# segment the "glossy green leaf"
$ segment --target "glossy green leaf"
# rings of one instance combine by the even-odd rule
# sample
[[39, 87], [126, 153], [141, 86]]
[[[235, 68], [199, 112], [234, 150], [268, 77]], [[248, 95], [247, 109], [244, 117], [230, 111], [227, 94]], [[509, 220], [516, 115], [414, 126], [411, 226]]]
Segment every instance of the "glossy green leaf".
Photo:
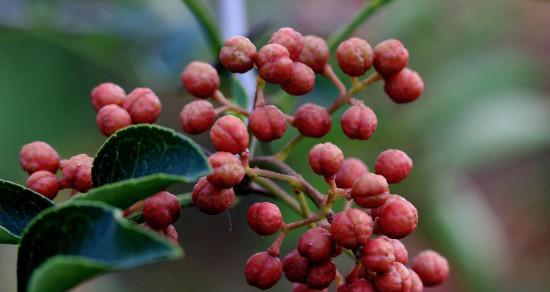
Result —
[[81, 282], [102, 273], [131, 268], [160, 260], [177, 258], [182, 255], [182, 250], [176, 245], [154, 232], [145, 229], [123, 218], [120, 211], [102, 203], [92, 202], [74, 202], [47, 210], [34, 219], [23, 233], [18, 255], [18, 292], [40, 292], [44, 291], [53, 292], [69, 290]]
[[43, 210], [54, 205], [52, 201], [34, 191], [9, 181], [0, 180], [0, 243], [17, 243], [23, 230], [34, 217]]

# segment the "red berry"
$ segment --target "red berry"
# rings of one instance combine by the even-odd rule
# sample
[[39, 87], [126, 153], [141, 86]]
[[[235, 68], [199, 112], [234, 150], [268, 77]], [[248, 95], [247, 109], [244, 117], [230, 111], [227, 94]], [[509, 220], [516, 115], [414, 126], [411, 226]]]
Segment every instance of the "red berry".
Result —
[[306, 283], [307, 287], [311, 289], [324, 289], [328, 287], [334, 280], [336, 275], [336, 267], [332, 260], [329, 260], [317, 265], [313, 265], [309, 268], [307, 276]]
[[408, 252], [405, 246], [401, 241], [397, 239], [393, 239], [383, 235], [379, 237], [377, 237], [383, 239], [391, 243], [392, 244], [395, 257], [396, 261], [401, 263], [403, 264], [407, 264], [408, 260]]
[[287, 128], [286, 120], [284, 115], [276, 106], [270, 105], [266, 105], [268, 106], [257, 107], [251, 114], [249, 118], [249, 125], [250, 129], [255, 137], [261, 141], [267, 142], [281, 138], [284, 134]]
[[282, 88], [288, 93], [296, 96], [303, 95], [313, 90], [315, 83], [315, 74], [313, 70], [305, 64], [298, 62], [294, 62], [292, 68], [291, 74], [289, 78], [281, 84]]
[[226, 40], [220, 52], [219, 59], [223, 66], [229, 71], [235, 73], [243, 73], [248, 71], [253, 68], [254, 64], [254, 59], [256, 55], [256, 48], [254, 44], [247, 38], [243, 36], [234, 36]]
[[162, 230], [161, 229], [161, 234], [162, 234], [175, 243], [179, 243], [179, 235], [174, 225], [170, 225], [168, 226]]
[[376, 287], [379, 291], [390, 292], [409, 292], [412, 286], [412, 277], [411, 277], [408, 269], [402, 264], [398, 262], [394, 262], [391, 266], [389, 270], [385, 273], [377, 274], [375, 280]]
[[276, 257], [271, 256], [268, 252], [260, 252], [251, 256], [246, 263], [245, 274], [246, 279], [249, 285], [254, 286], [260, 289], [265, 290], [271, 287], [277, 283], [281, 277], [282, 265], [280, 260]]
[[407, 103], [412, 102], [419, 98], [422, 94], [424, 90], [424, 84], [422, 79], [418, 73], [410, 69], [406, 68], [398, 73], [389, 77], [390, 78], [385, 79], [385, 83], [384, 90], [393, 101], [397, 103]]
[[411, 277], [411, 281], [412, 283], [410, 292], [421, 292], [424, 290], [424, 286], [419, 276], [418, 275], [414, 270], [410, 269], [409, 268], [409, 272]]
[[330, 131], [332, 123], [331, 122], [331, 118], [329, 112], [325, 108], [312, 103], [306, 103], [299, 108], [295, 114], [293, 124], [303, 135], [310, 137], [315, 137], [317, 138], [322, 137]]
[[235, 198], [234, 190], [232, 188], [226, 189], [221, 189], [217, 188], [208, 182], [207, 177], [202, 177], [195, 185], [193, 189], [192, 195], [192, 199], [193, 203], [198, 209], [207, 214], [212, 215], [218, 214], [226, 210], [233, 205]]
[[381, 233], [391, 238], [402, 238], [411, 234], [416, 228], [418, 221], [418, 216], [417, 209], [407, 200], [397, 195], [393, 195], [387, 199], [386, 203], [377, 210], [378, 215], [376, 223]]
[[310, 264], [309, 260], [299, 254], [297, 250], [292, 250], [283, 260], [283, 270], [286, 278], [291, 282], [305, 283]]
[[406, 67], [408, 62], [409, 55], [408, 51], [400, 41], [395, 39], [390, 39], [382, 42], [377, 45], [374, 49], [374, 58], [373, 63], [375, 68], [380, 75], [387, 77], [398, 73]]
[[220, 83], [220, 79], [218, 73], [215, 68], [211, 65], [207, 63], [198, 61], [194, 61], [189, 64], [185, 68], [181, 75], [181, 80], [185, 88], [194, 96], [201, 98], [207, 98], [212, 96], [216, 90], [218, 90]]
[[413, 163], [410, 157], [404, 152], [400, 150], [394, 149], [388, 149], [379, 154], [376, 160], [375, 167], [376, 173], [381, 175], [385, 177], [388, 183], [399, 183], [407, 177], [411, 171], [413, 166]]
[[103, 107], [107, 105], [116, 104], [114, 105], [122, 106], [126, 95], [125, 91], [118, 85], [113, 83], [107, 82], [99, 85], [92, 89], [91, 96], [91, 100], [94, 107], [97, 112]]
[[55, 149], [48, 144], [44, 142], [38, 141], [26, 144], [22, 147], [19, 156], [19, 160], [22, 167], [27, 173], [31, 174], [37, 171], [41, 170], [45, 170], [50, 172], [55, 173], [59, 167], [60, 163], [60, 159], [58, 154]]
[[245, 173], [244, 169], [241, 162], [238, 157], [231, 153], [227, 152], [216, 152], [209, 157], [208, 160], [212, 168], [212, 173], [207, 176], [208, 181], [212, 184], [218, 188], [229, 188], [239, 183], [243, 180]]
[[373, 222], [371, 217], [363, 211], [355, 208], [353, 208], [336, 214], [331, 225], [331, 232], [334, 240], [340, 245], [345, 248], [355, 249], [367, 243], [373, 232]]
[[292, 59], [290, 59], [288, 50], [280, 44], [268, 44], [260, 49], [256, 58], [256, 64], [259, 70], [259, 75], [267, 82], [279, 84], [284, 82], [290, 78], [292, 71], [293, 63]]
[[342, 165], [340, 169], [336, 175], [336, 184], [339, 188], [343, 188], [347, 189], [352, 188], [354, 181], [360, 177], [364, 174], [368, 172], [368, 168], [361, 160], [351, 157], [344, 160]]
[[390, 242], [382, 238], [378, 238], [370, 240], [367, 244], [363, 246], [362, 253], [362, 262], [365, 267], [370, 270], [376, 272], [385, 272], [389, 270], [391, 266], [396, 260], [394, 253], [393, 246]]
[[289, 27], [284, 27], [274, 32], [269, 42], [269, 43], [274, 44], [279, 44], [285, 47], [289, 52], [290, 58], [293, 60], [297, 60], [301, 53], [304, 46], [304, 38], [300, 33]]
[[338, 288], [337, 292], [376, 292], [376, 291], [370, 282], [365, 279], [358, 279], [353, 282], [352, 283], [343, 285]]
[[235, 116], [228, 115], [220, 118], [215, 122], [210, 131], [210, 136], [212, 144], [217, 151], [223, 151], [238, 154], [243, 152], [248, 148], [249, 136], [247, 129], [243, 122]]
[[27, 187], [43, 195], [48, 198], [53, 200], [57, 196], [59, 189], [59, 185], [56, 176], [50, 172], [45, 170], [41, 170], [33, 173], [29, 176], [26, 183]]
[[124, 128], [132, 124], [132, 119], [129, 113], [125, 110], [119, 106], [114, 104], [110, 104], [105, 106], [100, 109], [96, 117], [96, 121], [100, 130], [106, 137], [111, 135], [120, 129]]
[[343, 113], [341, 120], [341, 125], [344, 132], [350, 139], [368, 140], [372, 136], [376, 130], [378, 122], [376, 115], [370, 108], [362, 104], [352, 106]]
[[325, 292], [329, 291], [327, 289], [319, 290], [313, 289], [309, 289], [306, 285], [299, 283], [294, 283], [292, 287], [292, 292]]
[[167, 227], [178, 219], [181, 211], [179, 202], [177, 197], [169, 192], [164, 191], [156, 194], [148, 198], [144, 201], [143, 213], [143, 217], [148, 225], [154, 229], [161, 230]]
[[151, 89], [147, 88], [136, 88], [131, 92], [125, 100], [123, 107], [130, 115], [134, 124], [141, 123], [154, 123], [160, 115], [162, 108], [161, 102], [155, 93]]
[[83, 193], [87, 191], [92, 188], [92, 178], [91, 173], [93, 162], [93, 158], [85, 154], [80, 154], [70, 158], [67, 160], [61, 160], [60, 167], [62, 172], [62, 176], [59, 183], [62, 188], [72, 188], [78, 191]]
[[367, 172], [362, 176], [354, 182], [351, 192], [351, 195], [357, 205], [366, 208], [374, 208], [382, 206], [385, 203], [389, 196], [389, 188], [388, 184], [386, 180], [383, 176]]
[[187, 133], [192, 134], [199, 134], [209, 129], [214, 123], [216, 119], [216, 114], [213, 105], [209, 102], [205, 100], [196, 100], [185, 105], [182, 109], [180, 113], [180, 121], [182, 129]]
[[427, 250], [422, 252], [413, 258], [412, 263], [412, 268], [418, 275], [422, 281], [425, 286], [433, 286], [438, 285], [442, 283], [448, 278], [450, 271], [448, 261], [442, 256], [438, 253], [431, 250]]
[[309, 151], [308, 161], [311, 167], [316, 174], [325, 176], [326, 177], [330, 177], [336, 174], [340, 169], [343, 163], [344, 158], [343, 153], [337, 146], [329, 142], [317, 144]]
[[326, 43], [322, 38], [312, 35], [308, 35], [303, 38], [304, 46], [302, 51], [298, 60], [303, 63], [310, 67], [314, 72], [318, 73], [322, 72], [329, 59], [329, 51], [328, 47]]
[[305, 232], [300, 238], [298, 244], [298, 251], [303, 257], [307, 258], [310, 262], [315, 263], [321, 263], [329, 259], [334, 248], [334, 243], [331, 235], [329, 231], [321, 227], [315, 227]]
[[260, 235], [269, 235], [273, 234], [279, 230], [283, 224], [283, 220], [281, 212], [279, 208], [275, 204], [267, 202], [258, 202], [249, 207], [247, 214], [247, 218], [250, 228]]
[[374, 52], [369, 43], [362, 39], [354, 37], [341, 43], [337, 49], [337, 60], [340, 67], [345, 74], [355, 77], [362, 75], [372, 66]]

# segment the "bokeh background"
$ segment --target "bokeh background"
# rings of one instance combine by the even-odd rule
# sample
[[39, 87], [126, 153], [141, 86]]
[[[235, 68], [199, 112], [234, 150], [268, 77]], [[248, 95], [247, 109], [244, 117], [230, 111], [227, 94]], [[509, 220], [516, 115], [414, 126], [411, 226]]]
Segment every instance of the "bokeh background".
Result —
[[[392, 189], [417, 205], [420, 213], [420, 225], [415, 234], [405, 240], [412, 256], [422, 249], [434, 248], [450, 259], [453, 275], [445, 285], [428, 291], [548, 291], [550, 269], [550, 97], [550, 1], [536, 0], [395, 0], [360, 27], [354, 34], [366, 39], [373, 45], [387, 38], [399, 38], [409, 48], [412, 66], [424, 76], [426, 91], [421, 99], [409, 105], [395, 105], [384, 94], [380, 83], [359, 95], [378, 113], [379, 127], [373, 139], [366, 142], [350, 141], [343, 136], [336, 117], [330, 135], [322, 139], [337, 142], [347, 155], [360, 157], [370, 166], [379, 152], [389, 147], [403, 149], [413, 157], [415, 167], [410, 177]], [[48, 1], [0, 0], [0, 177], [24, 184], [25, 175], [18, 165], [18, 153], [21, 146], [34, 140], [48, 141], [65, 157], [80, 153], [94, 154], [104, 140], [95, 126], [95, 113], [90, 104], [89, 92], [97, 84], [108, 80], [121, 84], [127, 91], [140, 86], [152, 87], [161, 98], [164, 108], [159, 123], [179, 130], [178, 115], [181, 107], [192, 98], [182, 88], [178, 77], [184, 65], [196, 59], [215, 63], [199, 26], [185, 6], [178, 0], [148, 1], [126, 0], [52, 0]], [[273, 238], [258, 238], [248, 228], [244, 215], [248, 206], [261, 198], [252, 196], [245, 199], [227, 215], [208, 216], [187, 208], [177, 226], [188, 257], [177, 261], [159, 263], [94, 279], [78, 287], [76, 291], [255, 291], [246, 285], [242, 269], [249, 255], [268, 246]], [[281, 26], [291, 26], [305, 34], [329, 35], [352, 18], [365, 0], [324, 0], [248, 1], [239, 15], [239, 1], [206, 1], [227, 31], [235, 23], [249, 27], [260, 46], [271, 32]], [[0, 246], [0, 291], [16, 291], [16, 246]], [[337, 93], [325, 80], [319, 77], [316, 90], [307, 96], [283, 101], [291, 112], [301, 103], [309, 101], [329, 105]], [[290, 156], [289, 163], [322, 188], [322, 181], [314, 176], [304, 160], [306, 152], [317, 140], [308, 139]], [[272, 291], [289, 291], [290, 283], [282, 280]], [[288, 238], [284, 251], [291, 250], [297, 241], [296, 236]], [[342, 272], [350, 268], [349, 260], [341, 259]], [[208, 137], [198, 136], [197, 141], [209, 146]], [[271, 150], [261, 145], [262, 152]]]

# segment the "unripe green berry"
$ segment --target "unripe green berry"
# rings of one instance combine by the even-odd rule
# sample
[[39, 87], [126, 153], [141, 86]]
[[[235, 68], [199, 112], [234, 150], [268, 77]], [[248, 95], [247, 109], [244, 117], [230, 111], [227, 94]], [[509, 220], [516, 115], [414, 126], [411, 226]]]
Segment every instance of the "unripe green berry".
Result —
[[334, 243], [331, 235], [329, 231], [321, 227], [316, 227], [306, 231], [300, 238], [298, 242], [298, 251], [303, 257], [307, 258], [310, 262], [315, 263], [321, 263], [329, 259], [330, 259], [334, 246]]
[[378, 121], [376, 115], [372, 109], [362, 104], [357, 104], [359, 105], [354, 105], [347, 109], [343, 114], [341, 120], [341, 124], [343, 131], [350, 139], [367, 140], [373, 135], [377, 128]]
[[413, 163], [410, 157], [404, 152], [400, 150], [394, 149], [388, 149], [379, 154], [376, 160], [375, 168], [376, 173], [381, 175], [385, 177], [388, 183], [398, 183], [405, 179], [410, 173], [412, 171]]
[[293, 60], [298, 60], [304, 46], [304, 40], [302, 34], [301, 34], [292, 28], [288, 27], [284, 27], [274, 32], [269, 42], [271, 44], [279, 44], [285, 47], [289, 52], [290, 58]]
[[20, 152], [19, 157], [20, 164], [25, 171], [30, 174], [40, 170], [45, 170], [50, 172], [55, 173], [59, 167], [60, 163], [60, 159], [58, 154], [55, 149], [48, 144], [44, 142], [38, 141], [26, 144], [22, 147]]
[[355, 249], [367, 243], [373, 232], [373, 222], [371, 217], [366, 213], [359, 209], [353, 208], [336, 214], [331, 225], [331, 232], [334, 240], [340, 245], [345, 248]]
[[205, 100], [196, 100], [185, 105], [182, 109], [180, 113], [180, 123], [182, 128], [186, 133], [193, 134], [199, 134], [206, 131], [211, 128], [214, 123], [216, 119], [216, 115], [215, 110], [212, 104]]
[[143, 217], [148, 225], [154, 229], [161, 230], [176, 222], [180, 215], [181, 211], [179, 202], [177, 197], [169, 192], [164, 191], [156, 194], [148, 198], [144, 201], [143, 213]]
[[312, 35], [308, 35], [303, 38], [304, 46], [299, 58], [298, 61], [303, 63], [310, 67], [314, 72], [318, 73], [322, 72], [329, 59], [329, 51], [328, 47], [326, 43], [322, 38]]
[[98, 111], [104, 106], [114, 104], [122, 107], [126, 94], [124, 90], [120, 86], [109, 82], [99, 84], [93, 89], [91, 93], [91, 100], [95, 110]]
[[290, 77], [286, 81], [281, 84], [282, 88], [288, 93], [296, 96], [303, 95], [313, 90], [315, 83], [315, 74], [313, 70], [305, 64], [298, 62], [294, 62], [292, 68]]
[[98, 126], [102, 134], [106, 136], [110, 136], [111, 135], [120, 129], [124, 128], [132, 124], [132, 119], [129, 113], [125, 110], [119, 106], [114, 104], [110, 104], [105, 106], [100, 109], [97, 115], [96, 120]]
[[442, 256], [438, 253], [431, 250], [427, 250], [422, 252], [413, 258], [412, 263], [412, 268], [418, 275], [422, 281], [424, 285], [429, 287], [441, 284], [448, 278], [450, 271], [448, 261]]
[[72, 157], [67, 160], [61, 160], [60, 167], [62, 172], [62, 176], [59, 183], [62, 188], [71, 188], [83, 193], [87, 192], [88, 190], [92, 188], [92, 176], [91, 172], [93, 163], [93, 158], [85, 154], [80, 154]]
[[376, 208], [381, 206], [385, 203], [389, 196], [389, 188], [388, 184], [386, 180], [383, 176], [370, 173], [365, 173], [364, 175], [357, 179], [354, 183], [351, 191], [351, 195], [357, 205], [366, 208]]
[[260, 77], [270, 83], [280, 84], [288, 80], [292, 73], [293, 62], [289, 55], [288, 50], [284, 46], [277, 44], [268, 44], [260, 49], [258, 53], [255, 61], [258, 68]]
[[260, 141], [267, 142], [275, 140], [281, 138], [284, 134], [287, 128], [287, 124], [286, 119], [283, 113], [275, 106], [271, 105], [257, 107], [251, 114], [249, 118], [249, 127], [254, 136]]
[[314, 137], [318, 138], [322, 137], [327, 134], [330, 130], [332, 125], [331, 118], [329, 112], [325, 108], [312, 103], [306, 103], [299, 108], [295, 114], [293, 124], [303, 135], [310, 137]]
[[360, 160], [356, 158], [351, 157], [344, 160], [342, 165], [340, 169], [336, 175], [335, 179], [337, 187], [341, 188], [348, 189], [352, 188], [354, 181], [360, 177], [364, 174], [368, 172], [368, 167]]
[[143, 123], [154, 123], [158, 118], [161, 112], [162, 108], [160, 100], [157, 96], [151, 89], [147, 88], [136, 88], [131, 92], [125, 100], [123, 107], [130, 115], [134, 124]]
[[374, 58], [373, 63], [375, 68], [380, 75], [387, 77], [394, 75], [398, 73], [406, 67], [408, 63], [409, 55], [408, 51], [400, 41], [395, 39], [388, 39], [378, 44], [374, 49]]
[[256, 48], [254, 44], [247, 38], [239, 35], [240, 36], [234, 36], [225, 41], [224, 45], [221, 50], [219, 57], [220, 61], [225, 68], [229, 71], [235, 73], [244, 73], [248, 71], [253, 68], [254, 64], [254, 59], [256, 55]]
[[41, 170], [33, 173], [29, 176], [26, 182], [27, 187], [39, 193], [48, 198], [53, 200], [57, 195], [59, 191], [59, 185], [56, 176], [50, 172], [45, 170]]
[[239, 183], [243, 180], [245, 173], [244, 169], [241, 162], [238, 157], [231, 153], [227, 152], [216, 152], [209, 157], [208, 160], [212, 168], [212, 173], [207, 176], [208, 181], [212, 184], [218, 188], [229, 188]]
[[280, 210], [275, 204], [267, 202], [258, 202], [249, 207], [247, 214], [247, 220], [251, 229], [255, 231], [258, 234], [264, 236], [273, 234], [278, 231], [282, 227], [283, 223], [283, 218]]
[[339, 65], [343, 72], [350, 76], [355, 77], [363, 75], [372, 66], [373, 56], [373, 50], [369, 43], [362, 39], [354, 37], [341, 43], [337, 49], [337, 60]]
[[220, 79], [218, 73], [215, 68], [211, 65], [207, 63], [198, 61], [194, 61], [189, 64], [185, 68], [181, 75], [181, 79], [182, 83], [187, 90], [194, 96], [201, 98], [206, 98], [211, 97], [214, 93], [219, 88], [220, 84]]
[[246, 264], [245, 271], [245, 276], [248, 284], [256, 287], [260, 289], [265, 290], [271, 287], [277, 283], [281, 277], [282, 271], [282, 266], [281, 262], [278, 258], [271, 255], [267, 252], [260, 252], [251, 256], [248, 260]]
[[340, 169], [343, 163], [344, 158], [343, 153], [337, 146], [329, 142], [325, 143], [317, 144], [310, 150], [309, 154], [308, 161], [312, 169], [316, 174], [324, 176], [328, 178], [335, 175]]
[[400, 104], [412, 102], [419, 98], [422, 94], [424, 90], [424, 84], [422, 79], [420, 75], [416, 72], [408, 68], [405, 68], [398, 73], [389, 77], [385, 79], [384, 89], [387, 95], [395, 102]]
[[223, 151], [238, 154], [244, 152], [248, 148], [249, 140], [249, 135], [246, 127], [240, 119], [234, 116], [228, 115], [220, 118], [215, 122], [210, 131], [210, 136], [212, 144], [217, 151]]
[[193, 189], [192, 195], [192, 199], [193, 203], [198, 209], [207, 214], [212, 215], [218, 214], [226, 210], [232, 206], [235, 200], [235, 194], [233, 188], [225, 189], [220, 189], [209, 183], [206, 177], [202, 177], [195, 185]]

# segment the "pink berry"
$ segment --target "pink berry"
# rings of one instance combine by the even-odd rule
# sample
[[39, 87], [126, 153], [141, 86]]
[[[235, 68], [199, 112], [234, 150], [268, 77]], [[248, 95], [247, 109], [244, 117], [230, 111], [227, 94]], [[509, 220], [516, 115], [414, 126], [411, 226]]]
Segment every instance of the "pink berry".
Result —
[[428, 287], [438, 285], [444, 282], [448, 278], [450, 271], [448, 261], [442, 256], [438, 253], [431, 250], [427, 250], [422, 252], [413, 258], [412, 264], [412, 268], [418, 275], [422, 281], [423, 284]]
[[334, 243], [331, 235], [329, 231], [321, 227], [315, 227], [305, 232], [300, 238], [298, 244], [298, 251], [303, 257], [307, 258], [310, 262], [315, 263], [321, 263], [329, 259], [330, 259], [334, 246]]
[[354, 208], [336, 214], [331, 225], [331, 232], [334, 240], [340, 245], [345, 248], [355, 249], [367, 243], [373, 232], [373, 222], [371, 217], [364, 211]]
[[212, 144], [217, 151], [223, 151], [238, 154], [243, 152], [248, 148], [249, 140], [249, 135], [246, 127], [240, 119], [234, 116], [228, 115], [220, 118], [215, 122], [210, 131], [210, 136]]
[[246, 264], [245, 272], [245, 276], [248, 284], [256, 287], [260, 289], [265, 290], [271, 287], [277, 283], [281, 277], [282, 272], [282, 265], [280, 260], [276, 257], [272, 256], [266, 252], [260, 252], [251, 256], [248, 260]]
[[187, 65], [181, 75], [181, 80], [185, 88], [194, 96], [201, 98], [206, 98], [211, 97], [214, 93], [219, 88], [220, 84], [220, 79], [218, 73], [215, 68], [211, 65], [207, 63], [198, 61], [194, 61]]
[[362, 39], [354, 37], [341, 43], [337, 49], [337, 60], [340, 67], [345, 74], [355, 77], [362, 75], [372, 66], [374, 52], [369, 43]]
[[59, 191], [59, 185], [56, 176], [50, 172], [45, 170], [41, 170], [33, 173], [29, 176], [26, 183], [27, 187], [43, 195], [48, 198], [53, 200], [57, 195]]
[[292, 73], [293, 61], [290, 59], [288, 50], [280, 44], [268, 44], [260, 49], [255, 60], [258, 68], [260, 77], [270, 83], [280, 84], [289, 79]]
[[418, 223], [418, 213], [416, 208], [407, 200], [397, 195], [393, 195], [387, 199], [386, 203], [377, 210], [378, 215], [376, 223], [381, 233], [391, 238], [395, 238], [397, 239], [405, 237], [409, 235], [415, 230]]
[[392, 244], [395, 257], [396, 261], [401, 263], [403, 264], [407, 264], [408, 260], [408, 252], [405, 246], [401, 241], [397, 239], [393, 239], [383, 235], [379, 237], [378, 237], [391, 243]]
[[290, 282], [305, 283], [310, 264], [309, 260], [305, 257], [301, 256], [297, 250], [292, 250], [283, 260], [283, 269], [285, 276]]
[[411, 281], [412, 283], [410, 292], [420, 292], [424, 291], [424, 286], [420, 278], [416, 272], [414, 270], [410, 269], [409, 268], [409, 272], [411, 277]]
[[162, 107], [160, 100], [157, 96], [151, 89], [147, 88], [136, 88], [131, 92], [125, 100], [123, 107], [130, 115], [134, 124], [141, 123], [154, 123], [157, 119], [161, 113]]
[[275, 106], [271, 105], [266, 105], [268, 106], [257, 107], [251, 114], [249, 118], [249, 127], [255, 137], [260, 141], [267, 142], [281, 138], [284, 134], [287, 128], [287, 124], [286, 119], [283, 113]]
[[247, 215], [247, 219], [250, 227], [258, 234], [263, 236], [273, 234], [279, 230], [283, 224], [283, 220], [281, 212], [275, 204], [267, 202], [260, 202], [252, 205], [248, 210]]
[[312, 35], [308, 35], [303, 38], [304, 46], [298, 61], [303, 63], [310, 67], [313, 71], [317, 73], [321, 73], [328, 61], [329, 57], [329, 51], [328, 47], [326, 43], [322, 38]]
[[336, 275], [336, 267], [332, 260], [328, 260], [320, 264], [313, 265], [309, 268], [308, 273], [306, 280], [306, 284], [308, 288], [313, 289], [324, 289], [328, 287], [334, 280]]
[[91, 96], [92, 103], [96, 111], [99, 111], [103, 106], [114, 104], [122, 107], [126, 94], [124, 90], [120, 86], [109, 82], [105, 82], [107, 83], [102, 83], [92, 89]]
[[375, 68], [380, 75], [385, 76], [389, 76], [397, 74], [407, 66], [409, 55], [408, 51], [400, 41], [395, 39], [390, 39], [382, 42], [377, 45], [374, 49], [374, 58], [373, 63]]
[[375, 167], [376, 173], [381, 175], [385, 177], [388, 183], [398, 183], [405, 179], [410, 173], [412, 171], [413, 163], [410, 157], [404, 152], [400, 150], [394, 149], [388, 149], [379, 154], [376, 160]]
[[402, 264], [398, 262], [394, 262], [388, 271], [384, 273], [377, 274], [375, 280], [376, 287], [379, 291], [390, 292], [409, 292], [412, 286], [412, 277], [411, 277], [408, 269]]
[[254, 64], [254, 59], [256, 55], [256, 48], [254, 44], [247, 38], [239, 35], [240, 36], [234, 36], [225, 41], [224, 45], [221, 50], [219, 57], [220, 61], [225, 68], [229, 71], [235, 73], [243, 73], [248, 71], [253, 68]]
[[304, 38], [300, 33], [289, 27], [283, 27], [273, 33], [269, 43], [274, 44], [279, 44], [285, 47], [289, 52], [290, 58], [293, 60], [297, 60], [301, 53], [304, 46]]
[[376, 115], [372, 109], [362, 104], [352, 106], [343, 113], [341, 120], [341, 125], [344, 132], [350, 139], [367, 140], [373, 135], [376, 130], [378, 123]]
[[181, 211], [179, 202], [177, 197], [169, 192], [164, 191], [156, 194], [148, 198], [144, 201], [143, 216], [147, 224], [153, 228], [157, 230], [161, 230], [167, 227], [175, 222], [180, 216]]
[[50, 172], [55, 173], [59, 167], [60, 159], [58, 154], [55, 149], [48, 144], [40, 141], [36, 141], [31, 143], [24, 145], [21, 149], [19, 156], [19, 160], [22, 167], [27, 173], [31, 174], [37, 171], [41, 170], [45, 170]]
[[385, 81], [384, 89], [387, 95], [396, 103], [407, 103], [412, 102], [419, 98], [422, 94], [424, 90], [424, 84], [422, 79], [420, 75], [416, 72], [410, 69], [406, 68], [398, 73], [389, 77]]
[[311, 68], [304, 64], [299, 62], [294, 62], [292, 68], [291, 74], [289, 78], [281, 84], [282, 88], [288, 93], [296, 96], [303, 95], [313, 90], [315, 83], [315, 72]]
[[216, 114], [213, 105], [209, 102], [205, 100], [196, 100], [185, 105], [182, 109], [180, 113], [180, 123], [183, 130], [187, 133], [195, 135], [206, 131], [211, 128], [214, 123], [216, 119]]
[[161, 231], [162, 234], [175, 243], [179, 243], [179, 235], [174, 225], [169, 225]]
[[355, 181], [352, 188], [351, 195], [357, 205], [366, 208], [376, 208], [381, 206], [385, 203], [389, 196], [389, 188], [388, 184], [386, 180], [383, 176], [370, 173], [366, 173]]
[[91, 173], [93, 162], [93, 158], [85, 154], [81, 154], [70, 157], [68, 160], [61, 160], [60, 167], [62, 172], [62, 176], [59, 183], [62, 188], [71, 188], [83, 193], [87, 192], [88, 190], [92, 188], [92, 177]]
[[361, 160], [351, 157], [344, 160], [340, 169], [336, 175], [336, 183], [337, 187], [347, 189], [352, 188], [354, 181], [360, 177], [364, 174], [368, 172], [368, 168]]
[[337, 291], [338, 292], [376, 292], [375, 288], [374, 288], [370, 282], [365, 279], [358, 279], [354, 281], [354, 282], [340, 286]]
[[325, 143], [317, 144], [310, 150], [309, 154], [308, 161], [311, 167], [316, 174], [325, 176], [326, 177], [330, 177], [336, 174], [340, 169], [343, 163], [344, 158], [343, 153], [337, 146], [329, 142]]
[[215, 186], [219, 188], [229, 188], [239, 183], [244, 179], [245, 171], [239, 158], [233, 154], [228, 152], [216, 152], [208, 158], [209, 163], [213, 169], [211, 174], [207, 176], [208, 181]]
[[314, 137], [319, 138], [324, 136], [330, 131], [332, 123], [331, 122], [331, 118], [329, 112], [325, 108], [312, 103], [306, 103], [299, 108], [295, 114], [293, 124], [303, 135], [310, 137]]
[[328, 292], [328, 290], [326, 289], [321, 290], [313, 289], [308, 288], [307, 286], [301, 283], [294, 283], [292, 287], [292, 292]]
[[198, 209], [207, 214], [212, 215], [218, 214], [226, 210], [232, 206], [235, 200], [235, 194], [233, 188], [225, 189], [221, 189], [217, 188], [208, 182], [206, 177], [202, 177], [195, 185], [193, 189], [192, 196], [193, 203]]
[[389, 270], [392, 264], [396, 261], [394, 253], [393, 246], [390, 242], [385, 240], [381, 238], [377, 238], [369, 240], [367, 244], [363, 246], [362, 253], [362, 262], [365, 267], [370, 270], [376, 272], [385, 272]]
[[100, 130], [106, 137], [111, 135], [120, 129], [124, 128], [132, 124], [132, 119], [129, 113], [121, 107], [115, 104], [111, 104], [105, 106], [100, 109], [96, 117], [96, 121]]

